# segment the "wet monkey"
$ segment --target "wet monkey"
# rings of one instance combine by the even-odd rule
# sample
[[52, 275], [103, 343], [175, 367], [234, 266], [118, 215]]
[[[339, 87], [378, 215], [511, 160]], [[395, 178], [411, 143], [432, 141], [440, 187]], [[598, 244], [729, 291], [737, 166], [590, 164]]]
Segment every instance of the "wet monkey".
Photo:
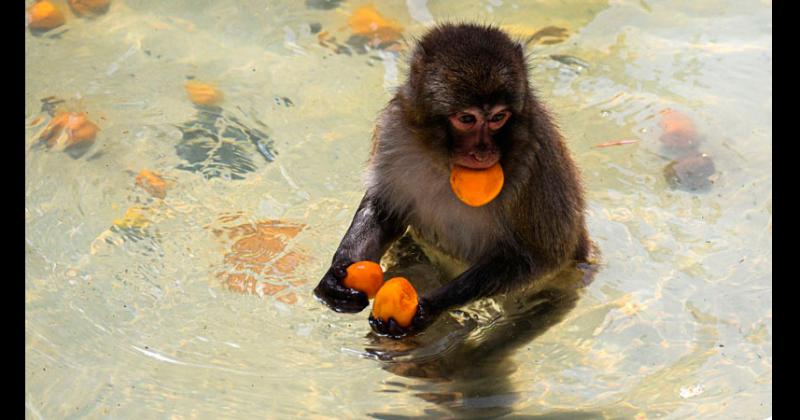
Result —
[[[341, 286], [349, 264], [363, 259], [378, 262], [391, 244], [406, 232], [426, 250], [459, 262], [466, 268], [445, 285], [422, 293], [412, 325], [407, 328], [370, 318], [370, 324], [378, 334], [401, 336], [422, 330], [445, 311], [477, 299], [503, 293], [532, 282], [570, 263], [586, 261], [591, 247], [584, 221], [585, 206], [579, 175], [559, 131], [528, 82], [528, 68], [522, 45], [495, 27], [472, 24], [440, 24], [421, 38], [411, 53], [408, 79], [379, 115], [366, 175], [366, 191], [348, 230], [333, 257], [332, 263], [313, 293], [337, 312], [359, 312], [369, 304], [366, 294]], [[454, 164], [480, 170], [500, 162], [506, 180], [498, 197], [482, 207], [465, 206], [452, 192], [448, 177]]]

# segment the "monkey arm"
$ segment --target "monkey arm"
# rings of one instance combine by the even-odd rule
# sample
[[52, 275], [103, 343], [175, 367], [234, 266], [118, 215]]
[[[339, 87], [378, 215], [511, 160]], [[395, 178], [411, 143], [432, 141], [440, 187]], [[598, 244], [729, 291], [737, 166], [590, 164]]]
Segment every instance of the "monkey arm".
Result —
[[416, 314], [408, 328], [400, 327], [394, 320], [382, 321], [370, 316], [370, 324], [377, 333], [394, 337], [400, 337], [418, 332], [426, 328], [442, 313], [448, 309], [466, 304], [476, 299], [488, 297], [508, 291], [537, 277], [544, 271], [544, 267], [535, 264], [531, 258], [512, 246], [498, 247], [500, 248], [471, 267], [452, 281], [420, 298]]
[[463, 305], [477, 299], [488, 297], [505, 292], [538, 276], [540, 270], [538, 266], [528, 257], [510, 247], [506, 247], [498, 252], [494, 252], [471, 267], [452, 281], [432, 291], [421, 299], [429, 314], [436, 315], [448, 309]]
[[366, 293], [345, 287], [341, 283], [345, 276], [347, 268], [354, 262], [369, 260], [378, 263], [390, 244], [395, 240], [405, 231], [406, 226], [395, 216], [389, 214], [376, 198], [368, 192], [363, 198], [348, 230], [335, 253], [330, 267], [317, 286], [314, 291], [315, 296], [337, 312], [361, 312], [369, 303]]

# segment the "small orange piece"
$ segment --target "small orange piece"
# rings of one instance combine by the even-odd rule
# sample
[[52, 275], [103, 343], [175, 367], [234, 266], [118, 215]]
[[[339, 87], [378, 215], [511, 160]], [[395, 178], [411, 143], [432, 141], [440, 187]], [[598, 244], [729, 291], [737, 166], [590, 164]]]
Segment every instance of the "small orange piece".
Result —
[[498, 163], [487, 169], [481, 170], [472, 169], [457, 165], [452, 168], [450, 182], [452, 190], [461, 201], [470, 206], [477, 207], [485, 205], [494, 199], [501, 192], [504, 182], [504, 176], [503, 171], [499, 163]]
[[58, 146], [62, 148], [67, 148], [85, 142], [93, 142], [99, 129], [97, 126], [88, 119], [84, 113], [70, 112], [61, 112], [54, 117], [39, 137], [40, 140], [47, 141], [48, 147]]
[[52, 2], [45, 0], [34, 3], [28, 10], [27, 17], [28, 26], [33, 29], [42, 30], [49, 30], [65, 24], [65, 19], [63, 14]]
[[354, 34], [378, 38], [381, 42], [392, 41], [400, 39], [403, 29], [398, 22], [387, 19], [380, 15], [373, 5], [366, 5], [356, 9], [348, 19], [348, 24]]
[[660, 112], [662, 116], [660, 123], [665, 132], [684, 131], [696, 131], [695, 126], [692, 120], [684, 114], [671, 109], [667, 109]]
[[69, 5], [76, 14], [81, 16], [93, 14], [95, 15], [105, 13], [108, 9], [111, 0], [68, 0]]
[[141, 230], [146, 228], [151, 223], [147, 216], [148, 209], [141, 207], [132, 207], [127, 209], [125, 215], [121, 218], [113, 220], [113, 225], [120, 229], [133, 230]]
[[153, 196], [162, 199], [164, 199], [166, 195], [167, 185], [163, 178], [156, 173], [145, 169], [143, 169], [137, 176], [135, 180], [136, 185], [140, 186]]
[[376, 295], [374, 300], [372, 314], [376, 318], [387, 322], [391, 317], [402, 327], [409, 327], [418, 307], [418, 296], [416, 291], [409, 281], [402, 277], [396, 277], [385, 282]]
[[362, 261], [351, 264], [347, 269], [347, 275], [343, 281], [343, 286], [358, 290], [367, 294], [369, 298], [373, 298], [376, 294], [383, 284], [383, 272], [380, 265], [371, 261]]
[[691, 118], [684, 114], [671, 109], [667, 109], [660, 112], [661, 115], [660, 126], [664, 130], [660, 137], [660, 141], [668, 146], [678, 148], [687, 148], [696, 146], [700, 139], [695, 125]]
[[211, 106], [219, 104], [223, 99], [223, 93], [214, 86], [213, 85], [192, 80], [187, 82], [185, 86], [186, 91], [191, 101], [197, 105]]

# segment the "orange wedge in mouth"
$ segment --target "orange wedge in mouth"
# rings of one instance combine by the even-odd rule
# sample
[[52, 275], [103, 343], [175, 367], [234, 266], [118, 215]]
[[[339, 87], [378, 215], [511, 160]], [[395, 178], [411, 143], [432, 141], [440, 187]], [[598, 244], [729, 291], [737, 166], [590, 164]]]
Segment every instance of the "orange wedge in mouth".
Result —
[[463, 202], [468, 205], [474, 207], [482, 206], [490, 202], [500, 194], [504, 183], [504, 176], [502, 168], [498, 162], [490, 168], [479, 170], [456, 165], [452, 168], [450, 179], [451, 187], [456, 196]]

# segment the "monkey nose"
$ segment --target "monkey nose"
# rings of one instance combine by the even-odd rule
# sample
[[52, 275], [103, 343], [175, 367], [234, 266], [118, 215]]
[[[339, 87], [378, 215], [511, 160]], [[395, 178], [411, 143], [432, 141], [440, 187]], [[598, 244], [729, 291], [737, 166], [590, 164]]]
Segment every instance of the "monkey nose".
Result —
[[489, 147], [484, 146], [475, 149], [477, 150], [472, 151], [469, 155], [474, 159], [479, 162], [489, 161], [494, 158], [495, 151]]

